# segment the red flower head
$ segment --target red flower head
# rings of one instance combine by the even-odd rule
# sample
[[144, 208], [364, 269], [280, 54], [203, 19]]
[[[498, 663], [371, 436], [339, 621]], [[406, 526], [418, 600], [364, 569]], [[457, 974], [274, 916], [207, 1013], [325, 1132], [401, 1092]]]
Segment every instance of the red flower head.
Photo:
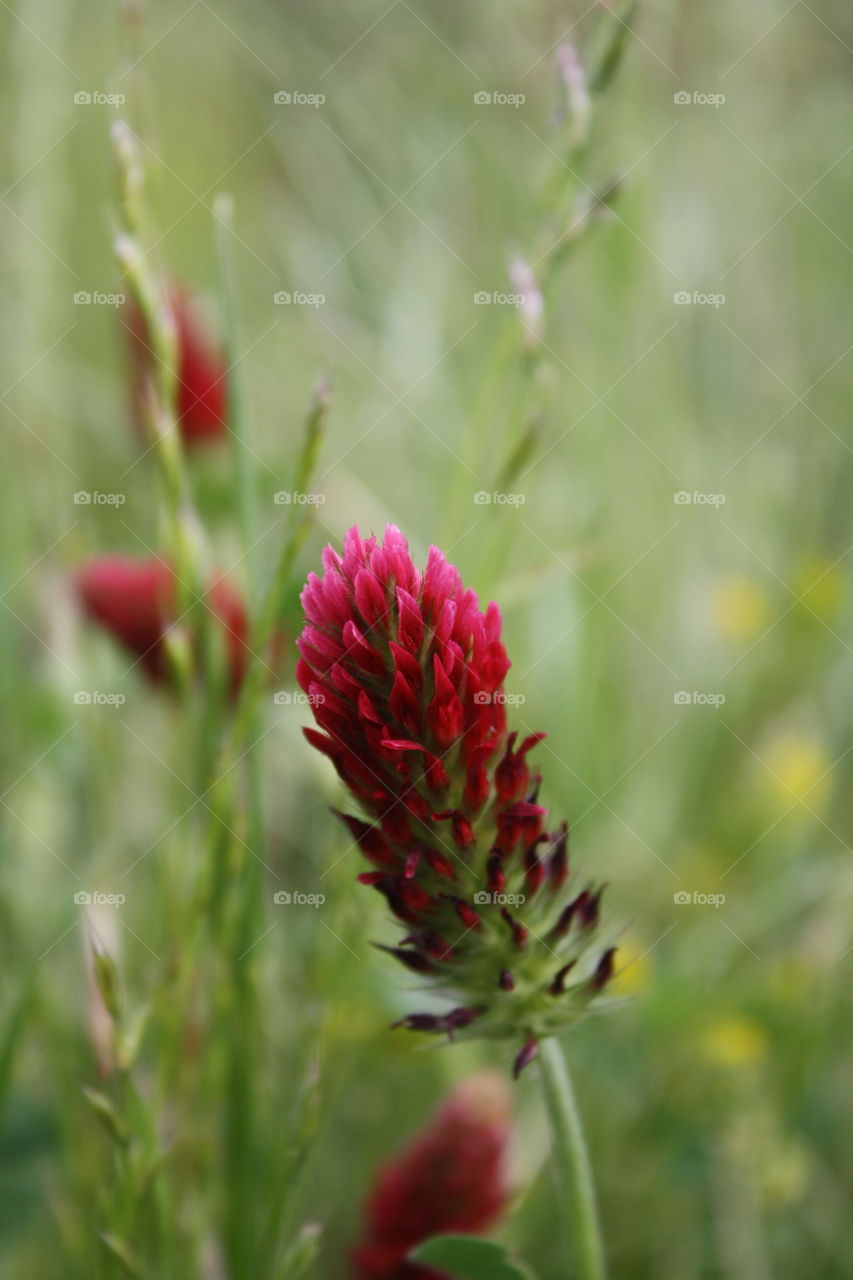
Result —
[[309, 742], [328, 755], [365, 815], [342, 817], [372, 869], [358, 878], [380, 891], [407, 931], [396, 948], [386, 948], [413, 972], [431, 978], [466, 1002], [443, 1016], [416, 1013], [403, 1021], [412, 1029], [523, 1040], [517, 1070], [532, 1058], [538, 1037], [554, 1033], [586, 1008], [612, 976], [613, 948], [592, 956], [601, 889], [570, 887], [566, 823], [548, 834], [545, 809], [538, 802], [540, 775], [532, 773], [527, 756], [544, 735], [507, 731], [503, 682], [510, 665], [501, 638], [501, 618], [496, 604], [481, 612], [475, 593], [463, 587], [458, 573], [433, 546], [423, 575], [414, 567], [402, 532], [389, 524], [382, 543], [349, 530], [342, 557], [327, 547], [322, 580], [311, 574], [301, 598], [308, 621], [299, 640], [298, 677], [321, 731], [305, 729]]
[[[189, 294], [178, 284], [172, 283], [167, 293], [175, 328], [177, 359], [176, 419], [178, 428], [185, 443], [190, 446], [217, 442], [225, 436], [227, 429], [227, 375], [221, 350], [209, 335]], [[145, 386], [153, 365], [154, 357], [145, 319], [137, 305], [131, 301], [126, 310], [126, 324], [129, 331], [133, 376], [133, 402], [135, 418], [144, 422]]]
[[491, 1073], [473, 1077], [457, 1088], [397, 1158], [379, 1172], [367, 1205], [364, 1239], [352, 1255], [354, 1280], [447, 1280], [440, 1272], [406, 1261], [407, 1254], [418, 1244], [436, 1235], [478, 1233], [495, 1224], [506, 1207], [509, 1196], [505, 1165], [510, 1128], [510, 1108], [506, 1085], [501, 1077]]
[[[112, 635], [154, 681], [168, 683], [173, 675], [163, 640], [166, 632], [177, 619], [177, 584], [172, 569], [158, 558], [138, 559], [117, 555], [93, 558], [77, 572], [76, 579], [77, 593], [87, 615]], [[246, 641], [248, 625], [243, 603], [232, 587], [219, 579], [210, 586], [206, 598], [207, 606], [221, 625], [226, 655], [229, 689], [234, 695], [242, 683], [249, 655]]]

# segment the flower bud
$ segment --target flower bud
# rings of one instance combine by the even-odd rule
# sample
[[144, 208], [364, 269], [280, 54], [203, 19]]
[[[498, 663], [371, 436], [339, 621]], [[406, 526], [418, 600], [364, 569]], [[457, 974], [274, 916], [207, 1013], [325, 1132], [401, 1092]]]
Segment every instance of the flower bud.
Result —
[[[182, 286], [172, 281], [165, 290], [166, 321], [174, 328], [176, 366], [175, 417], [181, 437], [187, 446], [217, 443], [227, 435], [227, 372], [222, 351], [214, 341], [198, 313], [197, 304]], [[152, 375], [156, 357], [144, 315], [135, 302], [131, 300], [125, 308], [124, 323], [129, 335], [132, 378], [132, 401], [134, 417], [143, 429], [146, 421], [145, 406], [147, 384]]]
[[478, 1233], [495, 1224], [508, 1205], [509, 1190], [506, 1172], [506, 1154], [510, 1131], [510, 1111], [507, 1085], [497, 1073], [482, 1073], [459, 1085], [418, 1135], [378, 1175], [366, 1207], [366, 1226], [363, 1240], [352, 1255], [354, 1280], [427, 1280], [437, 1273], [406, 1261], [407, 1256], [416, 1245], [435, 1235]]
[[[170, 652], [172, 647], [182, 666], [188, 665], [187, 643], [176, 636], [178, 619], [177, 584], [173, 570], [166, 562], [156, 557], [140, 559], [115, 555], [95, 558], [87, 562], [76, 574], [77, 593], [86, 615], [111, 635], [155, 683], [174, 683]], [[216, 621], [225, 652], [228, 688], [233, 696], [241, 686], [250, 654], [247, 643], [248, 621], [242, 599], [228, 583], [218, 578], [208, 589], [204, 602]], [[194, 638], [190, 635], [190, 649], [194, 649]], [[188, 630], [181, 626], [180, 635]]]

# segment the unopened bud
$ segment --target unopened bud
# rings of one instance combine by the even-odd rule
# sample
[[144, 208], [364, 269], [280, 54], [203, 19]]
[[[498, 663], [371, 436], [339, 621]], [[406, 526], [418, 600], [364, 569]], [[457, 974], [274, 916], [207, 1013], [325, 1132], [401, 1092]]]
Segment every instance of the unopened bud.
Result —
[[135, 225], [135, 215], [138, 210], [143, 184], [143, 170], [140, 151], [137, 141], [129, 127], [124, 121], [118, 120], [112, 126], [111, 135], [120, 176], [121, 199], [130, 213], [129, 224]]
[[106, 951], [101, 949], [99, 944], [93, 939], [93, 972], [96, 986], [106, 1009], [110, 1016], [114, 1021], [118, 1018], [120, 1011], [119, 980], [115, 965], [110, 955]]
[[120, 1145], [124, 1145], [127, 1140], [127, 1130], [123, 1120], [118, 1114], [111, 1100], [104, 1094], [97, 1090], [84, 1086], [82, 1092], [87, 1101], [112, 1138]]

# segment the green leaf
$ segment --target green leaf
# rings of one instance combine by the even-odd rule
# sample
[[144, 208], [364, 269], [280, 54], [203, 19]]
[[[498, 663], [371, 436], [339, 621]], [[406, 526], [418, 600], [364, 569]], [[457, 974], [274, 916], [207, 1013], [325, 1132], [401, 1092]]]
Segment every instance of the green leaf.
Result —
[[409, 1256], [411, 1260], [446, 1272], [457, 1280], [535, 1280], [533, 1274], [522, 1264], [509, 1258], [504, 1247], [496, 1243], [469, 1236], [449, 1236], [434, 1238], [418, 1246]]

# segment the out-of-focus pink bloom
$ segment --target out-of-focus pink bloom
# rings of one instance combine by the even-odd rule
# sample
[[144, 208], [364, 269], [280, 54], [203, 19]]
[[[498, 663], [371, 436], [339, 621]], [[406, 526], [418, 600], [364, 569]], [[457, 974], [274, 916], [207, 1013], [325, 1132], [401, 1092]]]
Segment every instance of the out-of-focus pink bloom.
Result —
[[445, 1280], [443, 1273], [406, 1261], [407, 1254], [418, 1244], [436, 1235], [480, 1233], [496, 1224], [507, 1205], [509, 1194], [506, 1159], [510, 1127], [510, 1104], [505, 1080], [495, 1073], [484, 1073], [463, 1083], [449, 1097], [419, 1134], [379, 1173], [366, 1206], [364, 1238], [352, 1255], [354, 1280]]
[[[121, 555], [109, 555], [91, 559], [76, 573], [75, 586], [86, 615], [113, 636], [153, 681], [169, 683], [172, 673], [164, 641], [164, 635], [177, 618], [178, 589], [174, 573], [168, 564], [154, 557], [138, 559]], [[220, 579], [212, 583], [206, 595], [205, 603], [221, 627], [224, 639], [229, 690], [234, 695], [242, 683], [249, 656], [247, 642], [248, 620], [243, 602], [232, 586]]]
[[538, 803], [540, 776], [532, 772], [527, 757], [544, 735], [508, 732], [503, 682], [510, 665], [501, 638], [501, 616], [495, 603], [481, 611], [476, 597], [437, 548], [430, 548], [425, 573], [417, 571], [401, 531], [389, 524], [382, 543], [350, 529], [341, 555], [326, 547], [323, 578], [311, 574], [301, 597], [307, 621], [299, 641], [298, 677], [321, 731], [305, 729], [308, 741], [329, 757], [365, 815], [342, 817], [372, 869], [358, 878], [379, 890], [407, 933], [390, 952], [409, 970], [462, 997], [466, 1003], [444, 1015], [412, 1014], [402, 1023], [415, 1031], [478, 1034], [524, 1046], [515, 1063], [518, 1071], [535, 1055], [537, 1038], [558, 1032], [583, 1012], [610, 980], [614, 950], [595, 950], [601, 888], [576, 886], [569, 872], [567, 825], [547, 832], [547, 810]]
[[[177, 358], [176, 420], [182, 438], [188, 446], [215, 443], [223, 439], [227, 431], [227, 374], [221, 349], [212, 339], [193, 299], [181, 285], [172, 282], [168, 290], [168, 301], [174, 322]], [[155, 359], [144, 316], [132, 300], [125, 309], [125, 323], [130, 335], [134, 416], [143, 424], [147, 380], [151, 375]]]

